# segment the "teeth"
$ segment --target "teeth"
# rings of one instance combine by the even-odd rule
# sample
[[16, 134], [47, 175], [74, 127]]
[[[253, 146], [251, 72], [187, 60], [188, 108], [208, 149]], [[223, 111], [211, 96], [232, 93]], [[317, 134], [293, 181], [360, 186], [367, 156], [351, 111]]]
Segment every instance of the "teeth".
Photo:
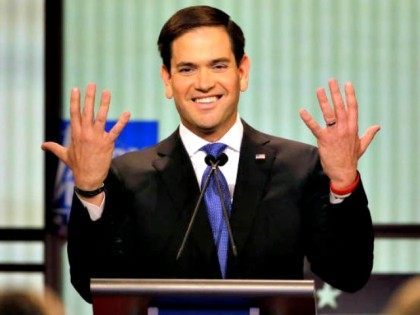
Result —
[[198, 103], [210, 103], [214, 102], [218, 100], [218, 97], [214, 96], [210, 97], [200, 98], [196, 98], [194, 101]]

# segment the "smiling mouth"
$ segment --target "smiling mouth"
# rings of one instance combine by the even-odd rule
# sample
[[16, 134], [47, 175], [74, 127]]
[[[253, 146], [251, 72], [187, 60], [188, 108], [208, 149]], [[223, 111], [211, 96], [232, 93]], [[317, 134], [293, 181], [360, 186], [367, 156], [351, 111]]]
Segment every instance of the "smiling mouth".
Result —
[[192, 101], [196, 103], [203, 104], [210, 104], [215, 102], [221, 98], [222, 96], [223, 95], [218, 95], [216, 96], [200, 97], [192, 98]]

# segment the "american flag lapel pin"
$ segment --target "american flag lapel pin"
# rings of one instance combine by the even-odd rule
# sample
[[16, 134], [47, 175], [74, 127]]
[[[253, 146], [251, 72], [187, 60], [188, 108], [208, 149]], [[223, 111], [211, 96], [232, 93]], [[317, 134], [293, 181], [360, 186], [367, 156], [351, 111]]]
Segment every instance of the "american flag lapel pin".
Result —
[[262, 161], [266, 159], [266, 155], [263, 153], [259, 153], [255, 155], [255, 160], [260, 161]]

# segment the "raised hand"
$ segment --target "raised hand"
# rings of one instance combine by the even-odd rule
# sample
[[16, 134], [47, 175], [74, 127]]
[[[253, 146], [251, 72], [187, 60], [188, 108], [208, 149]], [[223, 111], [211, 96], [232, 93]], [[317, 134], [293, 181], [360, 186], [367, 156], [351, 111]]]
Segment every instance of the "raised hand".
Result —
[[57, 143], [53, 142], [46, 142], [41, 145], [43, 150], [47, 150], [53, 153], [73, 171], [76, 186], [81, 189], [86, 190], [93, 190], [101, 186], [107, 175], [109, 169], [116, 140], [129, 120], [130, 116], [129, 112], [124, 112], [120, 117], [118, 121], [108, 133], [104, 130], [111, 98], [111, 93], [106, 90], [102, 92], [100, 106], [95, 119], [94, 113], [96, 86], [92, 83], [87, 85], [83, 109], [81, 111], [80, 91], [76, 88], [72, 89], [70, 101], [70, 113], [71, 141], [69, 147], [64, 147]]
[[360, 139], [358, 133], [358, 105], [354, 89], [351, 83], [347, 82], [344, 87], [345, 91], [345, 103], [343, 100], [338, 83], [335, 79], [330, 79], [329, 84], [333, 106], [330, 105], [324, 88], [317, 88], [317, 97], [326, 125], [323, 129], [305, 109], [300, 110], [300, 116], [304, 122], [316, 138], [319, 150], [321, 162], [324, 171], [330, 179], [333, 186], [339, 189], [347, 187], [353, 183], [357, 175], [357, 168], [358, 160], [366, 150], [376, 134], [380, 129], [380, 125], [374, 125], [368, 128], [364, 135]]

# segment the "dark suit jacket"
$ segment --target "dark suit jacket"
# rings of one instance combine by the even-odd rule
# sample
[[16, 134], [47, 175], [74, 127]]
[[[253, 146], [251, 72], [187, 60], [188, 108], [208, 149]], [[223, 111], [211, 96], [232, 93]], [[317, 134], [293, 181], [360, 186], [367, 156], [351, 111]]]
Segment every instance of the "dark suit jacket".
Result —
[[[317, 148], [308, 145], [260, 133], [244, 123], [244, 133], [230, 221], [239, 256], [235, 257], [229, 252], [227, 278], [282, 279], [301, 279], [303, 275], [303, 260], [306, 255], [313, 271], [325, 281], [342, 290], [355, 291], [362, 287], [369, 278], [373, 261], [373, 229], [366, 198], [362, 185], [339, 205], [332, 205], [329, 201], [329, 179], [322, 173]], [[68, 233], [68, 250], [72, 284], [86, 300], [90, 301], [89, 282], [91, 277], [194, 278], [221, 278], [217, 255], [204, 205], [200, 209], [182, 257], [177, 261], [176, 255], [199, 195], [199, 187], [191, 163], [177, 131], [152, 148], [127, 154], [113, 160], [106, 183], [106, 202], [102, 217], [93, 223], [77, 197], [73, 200]], [[255, 155], [265, 154], [265, 160], [256, 160]]]

